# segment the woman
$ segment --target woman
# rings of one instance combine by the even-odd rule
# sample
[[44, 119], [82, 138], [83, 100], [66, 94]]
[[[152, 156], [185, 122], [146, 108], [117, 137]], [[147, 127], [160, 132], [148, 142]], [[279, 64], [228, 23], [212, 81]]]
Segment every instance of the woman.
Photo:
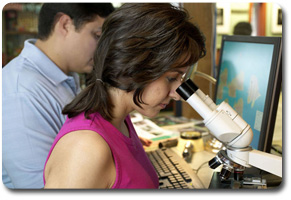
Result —
[[148, 117], [155, 117], [172, 99], [179, 100], [180, 96], [174, 91], [181, 83], [182, 76], [186, 73], [189, 66], [196, 62], [205, 54], [204, 39], [198, 28], [189, 22], [187, 14], [183, 11], [178, 9], [170, 4], [139, 4], [125, 4], [110, 15], [104, 23], [101, 37], [96, 50], [94, 60], [94, 76], [89, 86], [85, 89], [69, 104], [64, 109], [62, 113], [68, 115], [68, 119], [60, 131], [49, 153], [44, 172], [45, 188], [158, 188], [158, 178], [154, 169], [146, 155], [130, 120], [129, 113], [135, 110]]

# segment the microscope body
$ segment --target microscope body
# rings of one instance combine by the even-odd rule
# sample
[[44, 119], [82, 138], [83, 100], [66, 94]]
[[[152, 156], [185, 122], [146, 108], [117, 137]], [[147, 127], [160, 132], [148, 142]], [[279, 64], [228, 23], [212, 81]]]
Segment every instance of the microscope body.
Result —
[[222, 179], [228, 179], [231, 173], [233, 173], [237, 179], [241, 179], [245, 168], [253, 166], [271, 173], [282, 177], [282, 158], [278, 156], [273, 155], [259, 151], [253, 149], [249, 146], [253, 138], [253, 133], [251, 128], [235, 110], [230, 105], [223, 101], [220, 105], [216, 105], [209, 96], [204, 94], [189, 78], [175, 91], [195, 110], [200, 114], [206, 127], [208, 128], [212, 135], [226, 147], [226, 150], [221, 150], [216, 156], [216, 157], [209, 161], [209, 166], [214, 169], [222, 164], [223, 166], [220, 175]]

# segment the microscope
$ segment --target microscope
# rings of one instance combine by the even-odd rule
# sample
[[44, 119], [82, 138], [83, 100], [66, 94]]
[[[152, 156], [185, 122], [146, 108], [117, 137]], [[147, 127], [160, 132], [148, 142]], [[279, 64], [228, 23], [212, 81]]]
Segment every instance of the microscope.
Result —
[[225, 150], [220, 150], [214, 158], [208, 162], [210, 168], [215, 169], [221, 165], [223, 166], [219, 175], [222, 182], [228, 179], [233, 172], [233, 174], [235, 180], [239, 181], [243, 179], [245, 168], [255, 167], [280, 177], [282, 177], [282, 157], [259, 151], [251, 148], [250, 144], [253, 137], [253, 133], [250, 125], [246, 123], [228, 103], [223, 102], [219, 105], [216, 105], [209, 96], [204, 94], [195, 84], [191, 79], [188, 79], [179, 86], [176, 91], [203, 119], [205, 125], [213, 136], [225, 146]]

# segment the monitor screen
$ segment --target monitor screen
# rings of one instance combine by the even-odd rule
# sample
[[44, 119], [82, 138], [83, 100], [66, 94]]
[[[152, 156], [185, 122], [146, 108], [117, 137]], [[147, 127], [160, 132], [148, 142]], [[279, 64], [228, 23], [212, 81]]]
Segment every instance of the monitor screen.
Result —
[[252, 148], [268, 152], [270, 152], [273, 133], [281, 84], [281, 38], [269, 37], [235, 36], [223, 36], [221, 49], [220, 62], [218, 68], [218, 75], [215, 98], [216, 104], [219, 104], [224, 101], [234, 108], [239, 115], [251, 126], [254, 134], [253, 139], [251, 144]]

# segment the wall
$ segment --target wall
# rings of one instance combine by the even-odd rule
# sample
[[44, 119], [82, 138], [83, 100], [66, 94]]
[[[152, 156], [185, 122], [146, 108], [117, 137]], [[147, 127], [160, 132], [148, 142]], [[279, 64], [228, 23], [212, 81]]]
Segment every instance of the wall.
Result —
[[[230, 6], [230, 17], [226, 20], [230, 20], [229, 21], [230, 26], [228, 27], [229, 31], [221, 34], [219, 33], [217, 33], [216, 41], [216, 45], [217, 49], [220, 49], [222, 36], [224, 34], [228, 35], [232, 35], [234, 27], [238, 22], [243, 22], [241, 21], [248, 22], [249, 20], [249, 3], [231, 3]], [[225, 4], [221, 4], [221, 6], [226, 6], [228, 5], [225, 5], [230, 3], [225, 3]], [[220, 6], [219, 4], [218, 6]], [[228, 12], [227, 10], [226, 12]]]
[[279, 6], [279, 5], [272, 3], [268, 3], [267, 5], [266, 22], [267, 20], [266, 27], [266, 36], [282, 37], [282, 33], [273, 33], [272, 30], [272, 23], [273, 19], [272, 19], [274, 15], [274, 7]]
[[[234, 27], [237, 23], [241, 21], [245, 21], [247, 22], [249, 21], [250, 3], [230, 3], [230, 16], [229, 21], [230, 19], [229, 26], [229, 31], [224, 33], [223, 34], [232, 35]], [[274, 6], [273, 3], [266, 3], [266, 23], [265, 36], [276, 37], [282, 37], [282, 33], [273, 33], [272, 30], [272, 17], [274, 16], [273, 9]], [[216, 44], [217, 49], [220, 49], [221, 43], [222, 34], [217, 33]], [[227, 6], [228, 3], [223, 4]]]

